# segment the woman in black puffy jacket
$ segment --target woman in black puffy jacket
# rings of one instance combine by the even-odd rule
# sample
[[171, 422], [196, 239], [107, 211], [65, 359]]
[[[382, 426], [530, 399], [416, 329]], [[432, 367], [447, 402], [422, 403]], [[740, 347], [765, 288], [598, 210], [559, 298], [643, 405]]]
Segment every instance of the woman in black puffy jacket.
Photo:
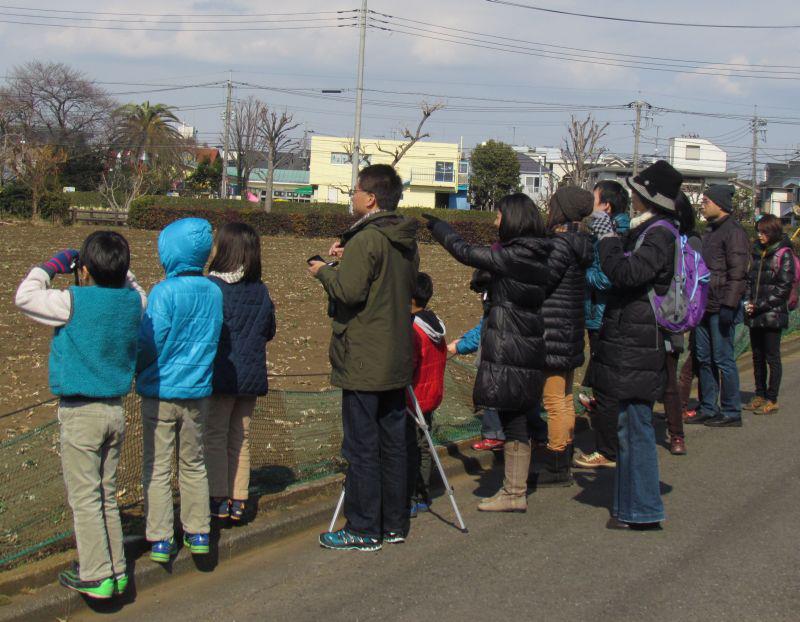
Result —
[[[758, 238], [753, 247], [751, 264], [745, 297], [746, 322], [749, 327], [756, 389], [756, 395], [746, 408], [758, 414], [770, 414], [779, 409], [777, 400], [782, 372], [780, 349], [782, 330], [788, 327], [789, 313], [788, 303], [795, 277], [795, 266], [791, 243], [783, 232], [781, 220], [773, 215], [765, 215], [757, 223]], [[769, 368], [769, 381], [767, 384], [767, 368]]]
[[653, 418], [653, 402], [662, 399], [666, 383], [666, 344], [649, 299], [650, 289], [660, 296], [665, 296], [673, 279], [676, 238], [663, 221], [677, 225], [676, 201], [680, 192], [682, 175], [665, 161], [658, 161], [626, 181], [632, 192], [632, 205], [638, 215], [632, 219], [629, 232], [621, 237], [615, 235], [608, 213], [595, 211], [589, 226], [598, 238], [601, 268], [612, 284], [611, 296], [603, 318], [597, 346], [592, 355], [585, 383], [603, 391], [619, 401], [618, 435], [619, 449], [615, 474], [615, 495], [609, 528], [638, 529], [658, 529], [664, 519]]
[[594, 257], [592, 238], [587, 232], [581, 230], [581, 221], [592, 213], [594, 202], [592, 192], [572, 186], [559, 189], [550, 200], [547, 226], [552, 248], [547, 260], [550, 271], [547, 297], [542, 309], [546, 353], [543, 404], [547, 412], [548, 442], [543, 454], [543, 468], [537, 472], [537, 485], [571, 485], [570, 469], [575, 419], [573, 395], [573, 371], [584, 363], [584, 335], [585, 325], [584, 310], [586, 269], [591, 265]]
[[531, 456], [527, 425], [527, 415], [538, 406], [541, 399], [543, 381], [542, 370], [545, 366], [544, 327], [541, 312], [548, 282], [547, 256], [550, 248], [537, 207], [527, 195], [519, 193], [504, 197], [497, 205], [498, 214], [495, 224], [499, 229], [499, 242], [491, 246], [475, 246], [469, 244], [445, 222], [430, 217], [428, 226], [434, 238], [455, 258], [463, 264], [490, 272], [491, 278], [488, 288], [489, 311], [484, 320], [481, 338], [481, 358], [473, 393], [475, 408], [493, 408], [498, 410], [506, 438], [504, 449], [505, 461], [505, 476], [503, 486], [497, 494], [481, 502], [478, 509], [484, 511], [527, 511], [527, 479]]

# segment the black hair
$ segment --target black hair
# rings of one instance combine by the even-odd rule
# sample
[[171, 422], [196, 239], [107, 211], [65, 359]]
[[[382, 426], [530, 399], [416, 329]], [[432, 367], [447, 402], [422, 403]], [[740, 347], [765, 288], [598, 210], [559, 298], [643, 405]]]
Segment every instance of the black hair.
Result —
[[416, 305], [425, 309], [433, 294], [433, 283], [431, 278], [426, 272], [419, 272], [417, 276], [414, 292], [412, 297]]
[[599, 200], [601, 204], [608, 203], [611, 207], [611, 217], [628, 211], [629, 207], [630, 198], [628, 193], [620, 183], [612, 180], [601, 180], [594, 186], [593, 190], [599, 190], [600, 194]]
[[403, 184], [400, 177], [392, 166], [385, 164], [376, 164], [365, 167], [358, 175], [358, 185], [362, 191], [374, 194], [379, 210], [395, 211], [403, 193]]
[[499, 229], [499, 238], [502, 243], [518, 237], [543, 237], [545, 233], [545, 228], [538, 208], [532, 199], [523, 193], [515, 193], [503, 197], [497, 204], [497, 209], [502, 215], [501, 223]]
[[112, 231], [95, 231], [85, 239], [79, 253], [79, 258], [81, 265], [86, 267], [94, 282], [100, 287], [121, 288], [125, 285], [127, 273], [130, 265], [130, 250], [127, 240], [119, 233]]
[[680, 233], [684, 235], [688, 235], [693, 233], [695, 228], [695, 213], [694, 208], [689, 198], [685, 193], [681, 191], [675, 201], [676, 212]]
[[247, 282], [260, 282], [262, 274], [260, 238], [257, 233], [250, 225], [240, 222], [225, 223], [218, 231], [215, 238], [215, 254], [209, 266], [209, 271], [220, 273], [234, 272], [240, 268], [244, 269], [243, 280]]

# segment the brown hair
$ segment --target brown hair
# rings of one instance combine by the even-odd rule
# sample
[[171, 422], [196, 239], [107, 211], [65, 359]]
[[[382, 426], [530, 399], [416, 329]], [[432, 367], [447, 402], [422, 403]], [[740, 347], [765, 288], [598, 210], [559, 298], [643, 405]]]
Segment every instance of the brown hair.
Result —
[[226, 224], [218, 230], [215, 240], [215, 254], [209, 266], [209, 272], [227, 273], [237, 271], [240, 267], [244, 269], [243, 280], [249, 282], [257, 282], [261, 280], [262, 270], [261, 264], [260, 241], [259, 237], [255, 230], [247, 224], [240, 222], [234, 222]]
[[772, 244], [780, 240], [783, 235], [783, 228], [781, 219], [771, 214], [767, 214], [758, 220], [756, 227], [759, 233], [764, 233], [767, 237], [767, 243]]

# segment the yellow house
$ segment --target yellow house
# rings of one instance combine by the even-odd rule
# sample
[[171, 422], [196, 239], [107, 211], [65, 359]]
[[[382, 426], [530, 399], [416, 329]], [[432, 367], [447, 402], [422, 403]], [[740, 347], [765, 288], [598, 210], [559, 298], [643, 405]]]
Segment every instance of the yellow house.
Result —
[[[396, 166], [405, 188], [399, 207], [445, 208], [454, 206], [455, 197], [459, 191], [459, 175], [460, 149], [457, 143], [419, 142], [411, 147]], [[348, 193], [351, 183], [352, 166], [350, 154], [352, 150], [352, 138], [313, 135], [311, 139], [310, 174], [309, 184], [314, 188], [314, 201], [346, 204], [350, 201]], [[402, 145], [404, 141], [377, 139], [363, 139], [361, 143], [362, 167], [368, 164], [392, 163], [394, 150]]]

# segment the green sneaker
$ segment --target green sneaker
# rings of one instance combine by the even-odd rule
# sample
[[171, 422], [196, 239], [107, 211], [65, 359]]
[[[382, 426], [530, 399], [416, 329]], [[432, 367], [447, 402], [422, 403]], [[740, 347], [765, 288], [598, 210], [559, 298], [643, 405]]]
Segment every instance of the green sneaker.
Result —
[[127, 573], [123, 573], [118, 575], [115, 575], [114, 580], [115, 584], [114, 587], [114, 591], [115, 595], [119, 595], [123, 594], [126, 590], [128, 585], [129, 579]]
[[185, 533], [183, 539], [184, 546], [189, 549], [193, 555], [198, 555], [209, 554], [210, 546], [209, 534], [195, 534]]
[[150, 555], [151, 560], [158, 563], [168, 563], [171, 557], [177, 553], [177, 546], [174, 537], [167, 540], [163, 540], [152, 543]]
[[86, 581], [81, 580], [76, 565], [73, 569], [62, 571], [59, 575], [59, 582], [62, 586], [94, 599], [110, 599], [115, 593], [115, 580], [111, 577], [102, 580]]

